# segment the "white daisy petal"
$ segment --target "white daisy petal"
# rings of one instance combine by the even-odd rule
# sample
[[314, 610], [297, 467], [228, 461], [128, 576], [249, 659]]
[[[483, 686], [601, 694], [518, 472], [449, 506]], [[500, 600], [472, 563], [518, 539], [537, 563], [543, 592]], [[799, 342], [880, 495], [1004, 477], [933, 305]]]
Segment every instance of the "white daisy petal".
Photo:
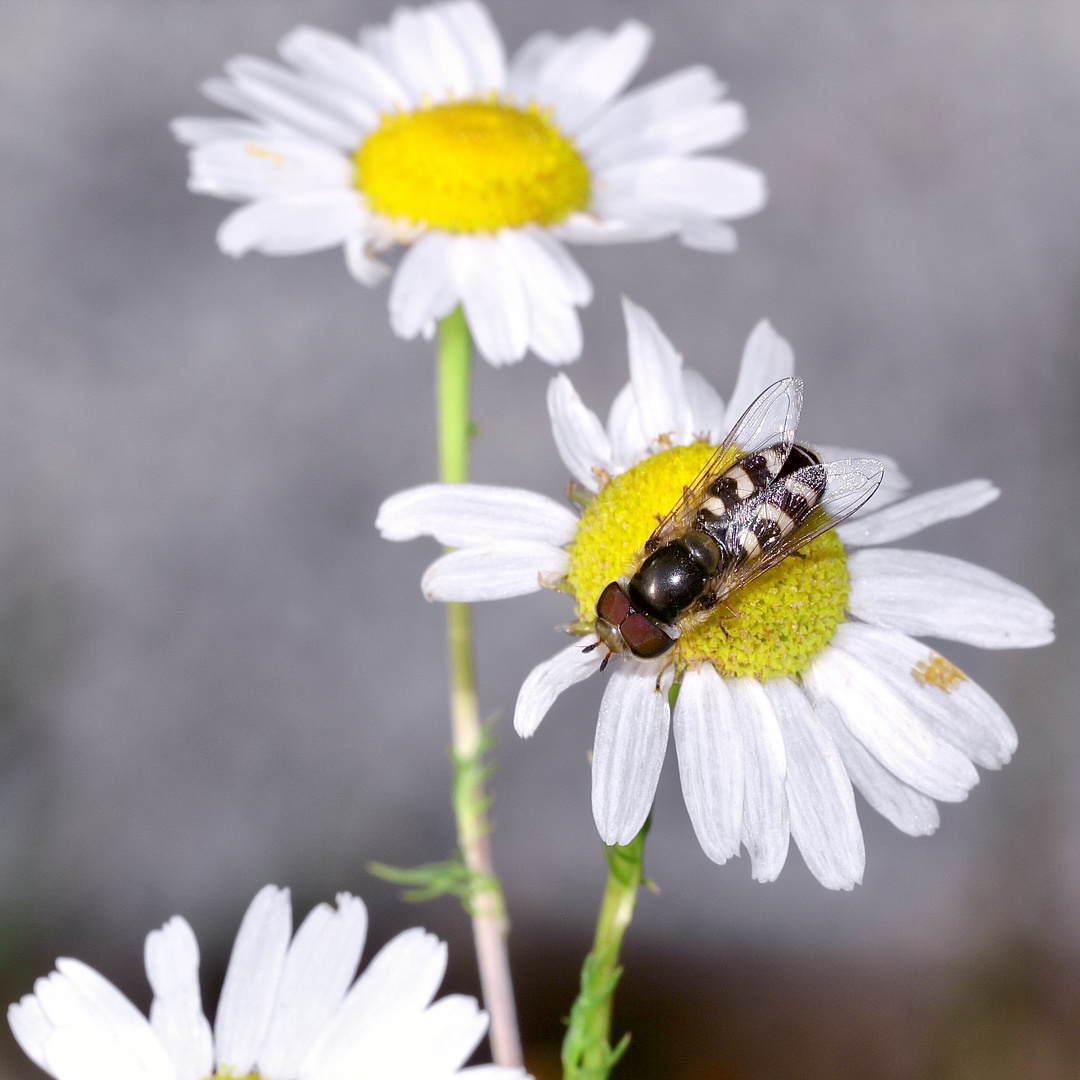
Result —
[[444, 976], [447, 962], [447, 946], [434, 935], [426, 932], [421, 928], [413, 928], [399, 934], [383, 947], [370, 962], [348, 996], [365, 996], [372, 1002], [378, 1001], [385, 1008], [403, 1012], [419, 1012], [430, 1004]]
[[670, 718], [667, 694], [672, 672], [668, 669], [657, 688], [657, 668], [653, 665], [631, 662], [619, 666], [612, 674], [602, 700], [595, 736], [592, 767], [592, 804], [595, 823], [603, 841], [610, 845], [626, 845], [637, 835], [649, 814], [667, 747]]
[[644, 432], [633, 383], [627, 383], [616, 396], [612, 404], [607, 421], [607, 429], [612, 447], [613, 459], [617, 472], [625, 471], [649, 455], [651, 437]]
[[[165, 1048], [154, 1033], [147, 1020], [129, 1000], [109, 981], [82, 962], [71, 958], [61, 958], [57, 962], [56, 984], [64, 985], [70, 995], [71, 1012], [64, 1024], [51, 1015], [58, 1029], [46, 1042], [45, 1052], [51, 1068], [57, 1053], [59, 1036], [70, 1036], [70, 1050], [77, 1051], [80, 1045], [89, 1054], [91, 1037], [95, 1030], [102, 1036], [110, 1036], [115, 1047], [121, 1050], [127, 1060], [121, 1069], [146, 1080], [173, 1080], [175, 1070]], [[43, 1002], [46, 1013], [50, 1013], [49, 1006]]]
[[[488, 1017], [473, 998], [460, 995], [448, 995], [434, 1003], [416, 1021], [408, 1024], [408, 1044], [397, 1043], [396, 1061], [385, 1075], [387, 1080], [422, 1080], [434, 1076], [444, 1077], [454, 1073], [463, 1065], [488, 1030]], [[367, 1069], [358, 1069], [355, 1075], [366, 1076], [372, 1075]]]
[[473, 0], [457, 0], [440, 6], [440, 13], [455, 35], [471, 66], [473, 92], [482, 96], [491, 92], [501, 92], [506, 86], [506, 58], [502, 40], [486, 8]]
[[41, 1069], [47, 1069], [45, 1053], [46, 1042], [53, 1030], [53, 1025], [47, 1017], [38, 999], [33, 994], [23, 996], [18, 1003], [9, 1006], [7, 1016], [12, 1033], [22, 1049]]
[[359, 95], [381, 113], [406, 108], [409, 103], [409, 96], [398, 80], [375, 58], [343, 37], [321, 29], [300, 25], [283, 38], [278, 47], [279, 55], [300, 70], [332, 84], [341, 86]]
[[381, 261], [371, 256], [369, 252], [369, 237], [362, 232], [355, 232], [345, 238], [345, 255], [347, 268], [354, 279], [367, 286], [375, 286], [382, 282], [390, 273], [390, 267]]
[[[458, 31], [453, 20], [447, 17], [449, 4], [437, 4], [415, 10], [420, 22], [425, 25], [425, 30], [430, 42], [430, 51], [438, 70], [441, 87], [438, 95], [432, 95], [432, 100], [456, 101], [475, 95], [491, 88], [479, 86], [476, 81], [467, 35], [463, 37]], [[415, 38], [410, 34], [410, 48], [415, 48]]]
[[849, 559], [851, 590], [848, 605], [851, 612], [868, 623], [897, 629], [914, 636], [929, 636], [961, 641], [984, 648], [1036, 647], [1053, 641], [1053, 614], [1030, 591], [985, 568], [944, 555], [895, 549], [867, 549], [854, 552]]
[[267, 1030], [291, 934], [291, 910], [288, 890], [268, 885], [257, 894], [245, 914], [233, 948], [221, 993], [214, 1026], [217, 1065], [219, 1070], [226, 1069], [235, 1076], [244, 1076], [255, 1070], [259, 1048]]
[[572, 362], [580, 356], [583, 342], [580, 321], [574, 308], [555, 299], [547, 294], [530, 298], [529, 349], [539, 358], [553, 365], [560, 365]]
[[777, 333], [768, 320], [763, 319], [756, 325], [748, 338], [743, 352], [735, 388], [727, 408], [724, 431], [730, 431], [752, 402], [756, 400], [765, 389], [782, 379], [792, 376], [794, 372], [794, 353], [788, 341]]
[[712, 103], [722, 96], [725, 89], [712, 70], [704, 66], [693, 66], [676, 72], [627, 93], [601, 113], [578, 134], [576, 141], [592, 162], [603, 161], [608, 155], [609, 148], [620, 149], [643, 132], [662, 131], [665, 123]]
[[[197, 148], [205, 143], [222, 142], [246, 144], [271, 139], [286, 141], [296, 140], [287, 129], [258, 121], [216, 117], [179, 117], [170, 122], [170, 131], [178, 142]], [[189, 190], [201, 190], [190, 185]], [[338, 155], [328, 155], [339, 159]]]
[[528, 233], [532, 240], [543, 249], [561, 276], [564, 283], [568, 290], [569, 299], [575, 306], [587, 306], [593, 300], [593, 287], [590, 280], [561, 241], [556, 238], [552, 233], [531, 228]]
[[495, 366], [517, 361], [523, 357], [528, 345], [529, 319], [525, 292], [521, 283], [518, 261], [510, 249], [498, 237], [466, 236], [451, 240], [451, 266], [454, 285], [462, 300], [462, 305], [477, 348]]
[[720, 864], [738, 854], [742, 837], [744, 788], [743, 746], [738, 717], [728, 684], [709, 663], [687, 671], [680, 688], [673, 719], [674, 736], [685, 803], [698, 840], [707, 857]]
[[396, 936], [375, 956], [349, 991], [341, 1007], [321, 1034], [301, 1067], [297, 1080], [342, 1080], [359, 1074], [356, 1065], [372, 1035], [403, 1018], [418, 1017], [436, 994], [445, 972], [447, 957], [445, 944], [419, 928], [413, 928]]
[[565, 576], [569, 563], [569, 555], [563, 548], [538, 541], [518, 540], [505, 540], [496, 544], [472, 546], [443, 555], [428, 567], [421, 580], [421, 589], [428, 600], [470, 603], [519, 596], [538, 591]]
[[428, 16], [431, 9], [398, 8], [394, 12], [388, 25], [377, 27], [365, 27], [361, 32], [361, 45], [386, 66], [407, 91], [410, 105], [418, 105], [425, 101], [442, 102], [447, 96], [446, 76], [443, 70], [442, 58], [433, 40]]
[[162, 1075], [146, 1074], [126, 1046], [100, 1030], [93, 1028], [81, 1031], [62, 1028], [53, 1033], [46, 1048], [46, 1070], [59, 1080], [166, 1080]]
[[253, 138], [217, 138], [194, 147], [189, 156], [191, 171], [188, 187], [191, 191], [229, 199], [260, 199], [272, 197], [299, 197], [321, 195], [347, 196], [355, 205], [360, 205], [356, 193], [351, 190], [350, 173], [347, 163], [337, 154], [326, 149], [286, 138], [275, 137], [263, 130]]
[[927, 646], [897, 631], [848, 623], [838, 628], [834, 643], [867, 665], [872, 666], [879, 677], [940, 736], [959, 749], [977, 764], [987, 768], [999, 768], [1010, 759], [1017, 746], [1017, 734], [1007, 716], [988, 694]]
[[353, 195], [346, 192], [325, 192], [264, 199], [250, 203], [233, 212], [219, 227], [216, 240], [222, 252], [236, 258], [253, 250], [269, 255], [291, 255], [323, 250], [343, 243], [349, 235], [363, 226], [367, 219], [366, 212]]
[[598, 174], [594, 206], [602, 215], [633, 220], [643, 217], [659, 219], [713, 217], [735, 219], [755, 213], [764, 206], [766, 195], [764, 177], [759, 171], [734, 160], [712, 157], [664, 156], [622, 163], [604, 170]]
[[510, 62], [507, 79], [508, 96], [520, 106], [526, 107], [531, 103], [537, 102], [535, 87], [537, 77], [553, 53], [560, 47], [562, 40], [556, 35], [546, 30], [530, 36], [519, 48]]
[[866, 546], [895, 542], [939, 522], [970, 515], [998, 498], [1001, 491], [987, 479], [975, 479], [948, 487], [934, 490], [905, 500], [886, 509], [864, 515], [855, 520], [844, 523], [837, 528], [837, 534], [847, 546]]
[[564, 245], [544, 231], [534, 228], [516, 232], [507, 229], [503, 234], [504, 242], [509, 242], [520, 256], [528, 259], [530, 275], [563, 302], [577, 306], [585, 306], [591, 302], [593, 295], [592, 284]]
[[361, 50], [383, 66], [400, 84], [406, 92], [406, 109], [417, 103], [413, 98], [412, 89], [396, 69], [392, 34], [388, 24], [373, 26], [365, 26], [360, 29], [358, 39]]
[[786, 791], [791, 833], [810, 871], [827, 888], [848, 890], [861, 881], [865, 865], [865, 847], [856, 809], [852, 784], [839, 752], [802, 691], [790, 680], [781, 678], [764, 684], [783, 738], [787, 762]]
[[[188, 924], [177, 916], [146, 938], [147, 973], [155, 993], [151, 1023], [109, 981], [77, 960], [59, 959], [51, 976], [37, 981], [33, 993], [8, 1010], [13, 1033], [32, 1059], [56, 1080], [189, 1080], [193, 1077], [236, 1075], [230, 1062], [248, 1060], [251, 1073], [286, 1080], [347, 1080], [361, 1075], [371, 1080], [454, 1080], [488, 1028], [488, 1018], [473, 999], [456, 994], [431, 1004], [446, 969], [446, 946], [418, 928], [401, 934], [383, 948], [352, 987], [366, 932], [367, 914], [361, 901], [345, 893], [338, 894], [336, 910], [321, 904], [308, 915], [290, 945], [288, 892], [268, 886], [256, 896], [244, 919], [233, 950], [218, 1012], [217, 1060], [212, 1056], [210, 1033], [199, 1004], [198, 947]], [[488, 1080], [526, 1080], [522, 1069], [490, 1067], [472, 1070]]]
[[578, 640], [532, 670], [522, 685], [515, 704], [514, 727], [518, 734], [525, 738], [531, 737], [559, 695], [565, 690], [598, 671], [606, 653], [603, 647], [596, 648], [597, 638], [591, 634]]
[[505, 231], [499, 239], [511, 251], [520, 269], [520, 280], [525, 293], [529, 320], [529, 346], [538, 357], [552, 364], [568, 363], [580, 356], [582, 343], [581, 327], [575, 310], [571, 283], [563, 276], [562, 264], [554, 261], [546, 247], [537, 242], [538, 236], [530, 232]]
[[822, 461], [826, 463], [848, 459], [873, 458], [879, 461], [884, 470], [881, 482], [868, 503], [853, 515], [851, 522], [861, 521], [864, 517], [902, 498], [910, 487], [911, 482], [901, 470], [895, 460], [878, 452], [871, 453], [861, 450], [839, 447], [832, 445], [817, 445], [815, 448]]
[[324, 107], [325, 96], [313, 84], [307, 83], [289, 71], [254, 57], [236, 56], [225, 64], [231, 79], [210, 79], [203, 83], [201, 88], [204, 95], [224, 107], [247, 113], [252, 117], [285, 127], [297, 134], [345, 151], [354, 149], [362, 140], [368, 128]]
[[213, 1038], [210, 1026], [203, 1013], [198, 975], [199, 953], [195, 936], [187, 921], [176, 915], [159, 930], [151, 932], [146, 939], [144, 952], [146, 972], [155, 996], [150, 1011], [150, 1025], [172, 1060], [178, 1080], [199, 1080], [213, 1073]]
[[48, 1025], [50, 1037], [57, 1029], [65, 1027], [76, 1028], [89, 1028], [97, 1024], [105, 1028], [107, 1022], [103, 1012], [93, 1000], [89, 1000], [60, 971], [54, 971], [48, 977], [35, 980], [33, 997], [40, 1007]]
[[313, 908], [299, 928], [288, 950], [266, 1038], [258, 1054], [259, 1075], [270, 1077], [294, 1077], [319, 1034], [340, 1006], [357, 970], [367, 931], [367, 911], [361, 900], [346, 893], [340, 893], [336, 910], [323, 903]]
[[678, 231], [679, 223], [675, 221], [660, 220], [634, 221], [603, 219], [585, 213], [574, 213], [552, 228], [551, 232], [554, 237], [573, 243], [593, 245], [639, 242], [659, 239]]
[[459, 302], [460, 294], [454, 283], [451, 265], [451, 241], [445, 233], [435, 232], [422, 237], [407, 250], [399, 266], [390, 291], [389, 306], [392, 328], [397, 335], [405, 339], [414, 338], [431, 320], [440, 320], [450, 313]]
[[682, 359], [649, 313], [624, 297], [623, 309], [627, 330], [631, 382], [642, 429], [654, 439], [667, 435], [680, 445], [689, 441], [692, 435], [693, 420], [682, 379]]
[[552, 379], [548, 387], [547, 402], [554, 441], [561, 458], [575, 480], [594, 493], [599, 491], [600, 485], [597, 469], [613, 476], [615, 471], [610, 441], [598, 417], [584, 405], [568, 377], [560, 374]]
[[274, 130], [287, 132], [290, 138], [305, 138], [317, 143], [328, 142], [332, 145], [338, 146], [333, 140], [324, 140], [319, 132], [309, 131], [302, 122], [297, 122], [289, 111], [268, 107], [263, 103], [253, 100], [247, 95], [240, 92], [233, 82], [225, 78], [215, 77], [203, 81], [199, 86], [200, 93], [216, 104], [242, 114]]
[[[601, 171], [623, 162], [673, 154], [691, 154], [697, 151], [719, 147], [733, 141], [746, 130], [745, 110], [736, 102], [724, 102], [699, 104], [668, 112], [654, 120], [633, 124], [629, 114], [619, 117], [619, 131], [610, 117], [630, 99], [628, 95], [583, 133], [579, 143], [588, 155], [590, 163], [596, 170]], [[598, 139], [597, 134], [602, 125], [611, 132]]]
[[968, 758], [960, 751], [932, 731], [922, 720], [881, 678], [873, 669], [840, 648], [830, 646], [814, 660], [805, 678], [813, 693], [830, 701], [858, 740], [890, 771], [906, 784], [939, 801], [961, 801], [978, 781], [978, 774]]
[[745, 788], [742, 839], [750, 855], [753, 879], [762, 882], [776, 880], [786, 860], [790, 838], [787, 801], [785, 791], [787, 763], [783, 738], [772, 706], [760, 682], [750, 677], [728, 680], [743, 742]]
[[526, 490], [463, 483], [459, 484], [428, 484], [397, 493], [385, 500], [379, 510], [375, 525], [386, 540], [406, 540], [429, 534], [446, 546], [461, 547], [507, 540], [532, 540], [557, 545], [568, 543], [576, 533], [578, 519], [568, 508], [543, 495]]
[[655, 144], [658, 152], [666, 153], [679, 152], [688, 154], [703, 150], [721, 147], [739, 138], [747, 129], [746, 111], [740, 103], [725, 101], [708, 105], [687, 111], [678, 117], [672, 117], [663, 132], [656, 131]]
[[644, 61], [652, 41], [651, 32], [642, 24], [631, 20], [623, 23], [613, 34], [585, 31], [575, 35], [551, 51], [535, 76], [532, 89], [538, 102], [551, 108], [560, 127], [570, 134], [577, 132], [629, 83]]
[[280, 65], [257, 57], [240, 55], [227, 61], [225, 67], [235, 91], [258, 106], [265, 108], [271, 118], [276, 115], [302, 132], [307, 132], [348, 152], [354, 150], [366, 133], [377, 125], [379, 118], [378, 110], [362, 95], [342, 86], [329, 85], [321, 80], [314, 80]]
[[[58, 970], [46, 978], [35, 981], [33, 998], [24, 999], [25, 1013], [41, 1040], [39, 1045], [28, 1047], [28, 1051], [44, 1069], [59, 1080], [81, 1080], [119, 1074], [132, 1080], [141, 1080], [139, 1062], [122, 1041], [106, 1013], [94, 1000], [83, 993]], [[102, 1073], [102, 1065], [110, 1060], [115, 1073]]]
[[679, 240], [685, 246], [692, 249], [708, 252], [731, 253], [737, 249], [737, 235], [734, 229], [724, 223], [703, 218], [699, 219], [695, 218], [683, 222], [679, 231]]
[[723, 400], [713, 386], [697, 370], [684, 367], [682, 375], [685, 394], [690, 406], [692, 430], [693, 436], [718, 445], [729, 429], [726, 425], [726, 412]]
[[459, 1076], [464, 1080], [526, 1080], [527, 1075], [522, 1068], [490, 1064], [486, 1065], [472, 1066], [460, 1071]]
[[845, 768], [854, 785], [874, 809], [901, 831], [912, 836], [930, 835], [936, 831], [940, 823], [939, 810], [932, 799], [901, 781], [875, 758], [850, 731], [834, 706], [825, 698], [817, 698], [813, 701], [815, 714], [829, 733], [842, 759]]

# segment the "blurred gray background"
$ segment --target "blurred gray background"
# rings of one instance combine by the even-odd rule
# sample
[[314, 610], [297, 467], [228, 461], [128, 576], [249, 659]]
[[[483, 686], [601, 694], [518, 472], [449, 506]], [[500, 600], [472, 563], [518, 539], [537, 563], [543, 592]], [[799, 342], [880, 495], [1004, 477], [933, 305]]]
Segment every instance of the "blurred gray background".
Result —
[[[185, 156], [166, 131], [173, 115], [216, 112], [195, 88], [238, 51], [265, 55], [299, 21], [348, 33], [391, 12], [382, 0], [6, 0], [0, 3], [0, 916], [0, 983], [12, 1000], [62, 952], [87, 958], [145, 1005], [140, 946], [146, 931], [179, 911], [197, 928], [211, 999], [242, 910], [263, 882], [292, 885], [299, 909], [348, 887], [370, 902], [375, 944], [419, 920], [452, 940], [451, 988], [474, 990], [467, 921], [450, 900], [415, 910], [363, 870], [372, 858], [407, 866], [450, 853], [443, 611], [423, 602], [417, 582], [435, 544], [388, 545], [372, 528], [382, 498], [435, 475], [431, 346], [392, 337], [384, 288], [366, 291], [346, 276], [340, 252], [298, 258], [222, 257], [212, 237], [229, 204], [187, 194]], [[1080, 666], [1077, 662], [1080, 297], [1080, 4], [1024, 1], [492, 2], [510, 48], [539, 28], [611, 27], [632, 14], [654, 25], [657, 39], [642, 80], [700, 61], [712, 65], [748, 109], [751, 130], [730, 152], [768, 173], [770, 206], [739, 226], [740, 252], [716, 257], [665, 244], [576, 252], [598, 295], [584, 315], [586, 356], [570, 373], [587, 402], [603, 414], [627, 375], [619, 294], [648, 306], [686, 357], [728, 394], [746, 334], [764, 314], [792, 341], [807, 388], [806, 436], [894, 455], [921, 489], [986, 475], [1004, 489], [998, 504], [909, 543], [986, 564], [1033, 589], [1057, 611], [1058, 644], [1030, 654], [942, 647], [1008, 710], [1021, 734], [1015, 761], [943, 813], [938, 835], [913, 841], [860, 805], [868, 848], [866, 882], [848, 895], [822, 890], [793, 853], [776, 884], [753, 884], [745, 857], [718, 869], [699, 851], [683, 807], [673, 753], [662, 777], [646, 865], [662, 892], [641, 896], [616, 1023], [636, 1031], [624, 1076], [1074, 1076], [1080, 1062]], [[476, 614], [482, 708], [500, 714], [495, 849], [515, 926], [514, 958], [532, 1067], [549, 1076], [602, 888], [603, 856], [591, 821], [587, 759], [602, 683], [596, 679], [563, 696], [533, 741], [520, 742], [508, 723], [517, 689], [531, 666], [560, 647], [566, 599], [547, 595], [481, 607]], [[551, 442], [543, 401], [551, 370], [533, 358], [510, 370], [476, 369], [474, 478], [561, 495], [567, 478]], [[8, 1040], [1, 1067], [27, 1072]]]

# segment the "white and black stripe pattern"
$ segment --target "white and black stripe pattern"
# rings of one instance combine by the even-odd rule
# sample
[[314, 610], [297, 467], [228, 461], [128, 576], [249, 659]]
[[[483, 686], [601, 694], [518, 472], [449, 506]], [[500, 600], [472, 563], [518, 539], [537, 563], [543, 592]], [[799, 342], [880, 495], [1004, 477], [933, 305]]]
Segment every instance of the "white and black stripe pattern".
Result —
[[706, 528], [765, 489], [775, 478], [784, 464], [786, 454], [784, 444], [777, 444], [761, 451], [746, 455], [730, 468], [710, 486], [708, 496], [698, 510], [699, 523]]
[[726, 550], [735, 557], [734, 570], [765, 557], [807, 520], [825, 492], [827, 476], [823, 466], [813, 465], [773, 482], [751, 502], [744, 504], [733, 518], [722, 541]]

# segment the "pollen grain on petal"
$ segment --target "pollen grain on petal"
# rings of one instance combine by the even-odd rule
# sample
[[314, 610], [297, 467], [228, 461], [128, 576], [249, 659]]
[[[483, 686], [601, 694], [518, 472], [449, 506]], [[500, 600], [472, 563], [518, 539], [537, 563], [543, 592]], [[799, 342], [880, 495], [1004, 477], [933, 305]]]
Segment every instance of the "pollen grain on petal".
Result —
[[942, 656], [932, 652], [928, 658], [915, 665], [911, 673], [916, 682], [923, 686], [933, 686], [950, 695], [961, 685], [969, 680], [966, 674]]

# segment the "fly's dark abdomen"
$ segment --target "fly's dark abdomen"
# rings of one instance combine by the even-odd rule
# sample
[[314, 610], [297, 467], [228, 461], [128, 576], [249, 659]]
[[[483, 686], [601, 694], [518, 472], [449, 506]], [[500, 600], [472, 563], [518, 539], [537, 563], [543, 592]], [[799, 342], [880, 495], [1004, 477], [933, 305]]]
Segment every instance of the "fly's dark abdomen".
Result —
[[792, 445], [791, 450], [779, 471], [776, 478], [781, 479], [791, 475], [802, 468], [812, 465], [821, 465], [821, 459], [815, 452], [806, 447], [796, 443]]
[[805, 522], [819, 503], [825, 491], [827, 476], [821, 464], [812, 464], [774, 481], [757, 499], [747, 504], [733, 517], [720, 544], [731, 553], [736, 567], [760, 560]]
[[768, 486], [782, 466], [784, 459], [784, 447], [780, 443], [755, 453], [746, 455], [719, 477], [708, 489], [708, 495], [698, 510], [697, 519], [702, 528], [709, 530], [710, 525], [725, 518], [730, 512]]

